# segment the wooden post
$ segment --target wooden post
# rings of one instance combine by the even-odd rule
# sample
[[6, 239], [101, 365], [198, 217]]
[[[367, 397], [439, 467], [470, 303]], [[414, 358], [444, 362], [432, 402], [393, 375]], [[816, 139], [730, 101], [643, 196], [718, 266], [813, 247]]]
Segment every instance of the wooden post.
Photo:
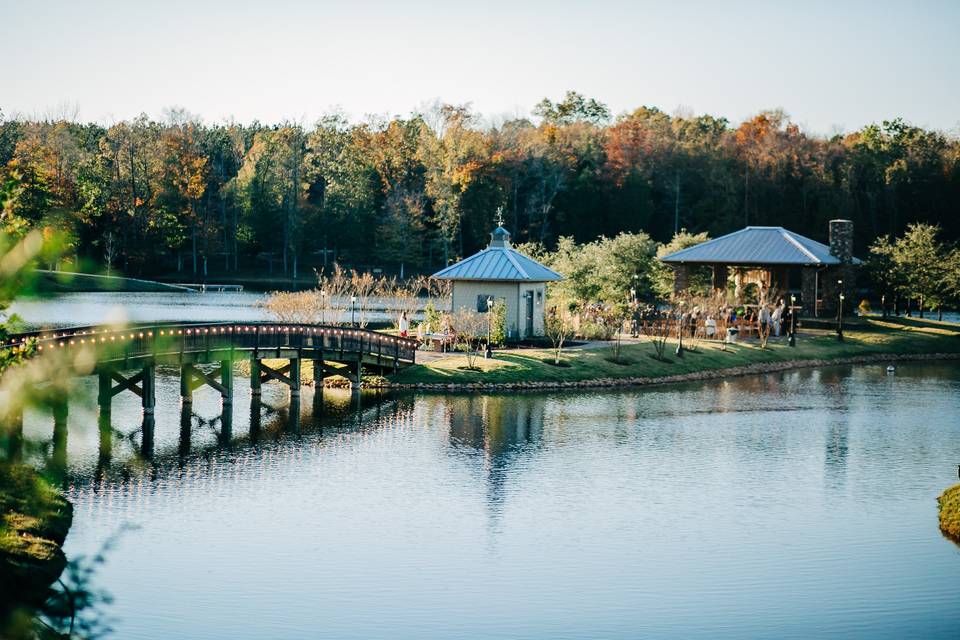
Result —
[[180, 423], [180, 436], [178, 453], [181, 458], [186, 456], [190, 453], [191, 443], [192, 411], [190, 406], [181, 406]]
[[291, 398], [299, 397], [300, 393], [301, 378], [300, 371], [300, 364], [301, 360], [298, 358], [290, 359], [290, 367], [288, 375], [290, 380], [290, 392]]
[[59, 397], [54, 399], [52, 405], [52, 409], [55, 427], [66, 427], [68, 414], [68, 401], [66, 397]]
[[220, 373], [221, 383], [225, 391], [222, 395], [223, 405], [232, 404], [233, 394], [233, 372], [232, 361], [228, 360], [220, 361]]
[[287, 428], [290, 433], [299, 433], [301, 424], [300, 415], [300, 399], [299, 395], [292, 395], [291, 398], [288, 411], [288, 419]]
[[356, 363], [355, 370], [355, 380], [351, 381], [351, 389], [360, 389], [362, 384], [362, 355], [358, 353], [358, 359]]
[[141, 454], [143, 458], [148, 459], [152, 458], [154, 450], [155, 416], [151, 413], [144, 413], [143, 417], [142, 428]]
[[112, 450], [112, 435], [111, 414], [109, 410], [101, 411], [98, 416], [99, 443], [100, 457], [108, 461], [110, 459]]
[[112, 399], [112, 383], [109, 371], [103, 370], [98, 372], [98, 401], [99, 413], [109, 415], [111, 411]]
[[231, 404], [224, 400], [223, 410], [221, 414], [221, 427], [219, 437], [220, 445], [225, 446], [229, 444], [232, 438], [232, 421], [233, 413]]
[[67, 407], [65, 398], [61, 401], [59, 399], [53, 404], [54, 419], [53, 448], [51, 462], [51, 469], [57, 476], [61, 476], [66, 471], [67, 461]]
[[143, 368], [142, 373], [142, 397], [141, 395], [143, 414], [153, 414], [156, 403], [156, 396], [155, 389], [156, 385], [155, 376], [155, 365], [148, 365]]
[[261, 394], [261, 370], [260, 361], [257, 357], [253, 357], [250, 362], [250, 366], [251, 374], [250, 372], [251, 395], [258, 399]]
[[181, 403], [184, 405], [188, 405], [192, 404], [192, 383], [191, 379], [192, 373], [192, 366], [188, 364], [181, 365], [180, 388]]
[[321, 357], [320, 359], [313, 359], [312, 363], [313, 365], [313, 379], [315, 387], [322, 389], [324, 376], [323, 365], [324, 361]]
[[250, 406], [250, 439], [251, 443], [256, 443], [259, 439], [261, 427], [262, 405], [259, 396], [255, 396], [251, 401]]

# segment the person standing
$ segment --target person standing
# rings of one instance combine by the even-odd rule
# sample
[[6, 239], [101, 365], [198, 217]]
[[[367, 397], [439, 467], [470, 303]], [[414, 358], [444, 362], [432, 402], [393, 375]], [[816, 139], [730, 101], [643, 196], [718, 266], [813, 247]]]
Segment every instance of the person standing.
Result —
[[400, 316], [398, 326], [401, 337], [408, 338], [409, 326], [409, 320], [406, 311], [402, 311]]

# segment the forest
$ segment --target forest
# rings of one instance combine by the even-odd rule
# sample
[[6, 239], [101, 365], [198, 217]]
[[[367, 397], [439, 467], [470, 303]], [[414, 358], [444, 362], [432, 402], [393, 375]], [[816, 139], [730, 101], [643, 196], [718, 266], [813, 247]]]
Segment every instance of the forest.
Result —
[[486, 120], [466, 105], [435, 104], [405, 117], [370, 117], [356, 123], [339, 114], [327, 115], [311, 126], [295, 123], [207, 124], [182, 109], [167, 110], [162, 121], [143, 116], [108, 126], [62, 117], [35, 119], [11, 116], [0, 119], [0, 178], [12, 199], [6, 213], [23, 228], [57, 229], [68, 238], [67, 261], [132, 276], [233, 274], [269, 271], [279, 277], [312, 276], [312, 270], [333, 264], [393, 274], [429, 273], [484, 246], [499, 208], [516, 242], [530, 242], [555, 250], [565, 237], [579, 244], [624, 233], [644, 232], [656, 242], [667, 242], [680, 230], [713, 237], [750, 225], [780, 225], [825, 242], [828, 220], [840, 217], [854, 220], [858, 255], [866, 256], [876, 237], [901, 235], [911, 223], [937, 224], [944, 243], [960, 239], [960, 141], [955, 135], [919, 128], [898, 118], [829, 137], [807, 134], [781, 110], [763, 111], [738, 125], [710, 115], [671, 114], [648, 106], [614, 117], [603, 103], [570, 91], [557, 102], [546, 99], [533, 107], [529, 118]]

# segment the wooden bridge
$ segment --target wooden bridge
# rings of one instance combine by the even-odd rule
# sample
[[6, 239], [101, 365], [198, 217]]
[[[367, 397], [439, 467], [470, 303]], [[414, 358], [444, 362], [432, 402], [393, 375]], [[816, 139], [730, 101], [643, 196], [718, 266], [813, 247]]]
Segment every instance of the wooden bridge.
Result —
[[[191, 404], [193, 391], [205, 384], [219, 391], [225, 405], [231, 404], [234, 392], [233, 363], [238, 360], [249, 360], [251, 372], [251, 393], [256, 397], [260, 395], [262, 383], [277, 381], [289, 386], [291, 398], [299, 398], [302, 360], [309, 359], [313, 364], [313, 379], [319, 386], [326, 376], [339, 375], [348, 379], [355, 388], [360, 387], [363, 368], [382, 373], [390, 372], [415, 363], [416, 341], [379, 332], [351, 327], [271, 322], [248, 323], [169, 323], [132, 325], [123, 327], [77, 327], [54, 331], [40, 331], [9, 336], [0, 349], [16, 348], [34, 343], [39, 353], [89, 349], [96, 356], [94, 372], [99, 378], [98, 402], [102, 412], [109, 413], [112, 397], [128, 389], [141, 398], [144, 414], [152, 414], [156, 403], [156, 365], [172, 365], [180, 367], [180, 400], [185, 405]], [[264, 363], [264, 359], [278, 359], [287, 361], [282, 367], [272, 368]], [[198, 365], [215, 364], [214, 370], [203, 371]]]

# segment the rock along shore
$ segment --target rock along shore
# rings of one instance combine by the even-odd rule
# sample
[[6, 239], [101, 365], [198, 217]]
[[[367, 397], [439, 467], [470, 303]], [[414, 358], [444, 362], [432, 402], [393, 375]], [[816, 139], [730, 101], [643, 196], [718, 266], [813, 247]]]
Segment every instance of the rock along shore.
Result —
[[373, 389], [448, 391], [485, 391], [539, 389], [594, 388], [611, 387], [633, 387], [706, 380], [778, 372], [793, 369], [856, 364], [868, 364], [910, 361], [952, 360], [960, 359], [960, 353], [939, 353], [919, 354], [906, 353], [902, 354], [870, 354], [830, 359], [808, 359], [761, 363], [735, 367], [712, 369], [675, 375], [648, 377], [605, 378], [570, 381], [507, 382], [495, 383], [475, 382], [453, 383], [391, 383], [387, 381], [365, 387]]

